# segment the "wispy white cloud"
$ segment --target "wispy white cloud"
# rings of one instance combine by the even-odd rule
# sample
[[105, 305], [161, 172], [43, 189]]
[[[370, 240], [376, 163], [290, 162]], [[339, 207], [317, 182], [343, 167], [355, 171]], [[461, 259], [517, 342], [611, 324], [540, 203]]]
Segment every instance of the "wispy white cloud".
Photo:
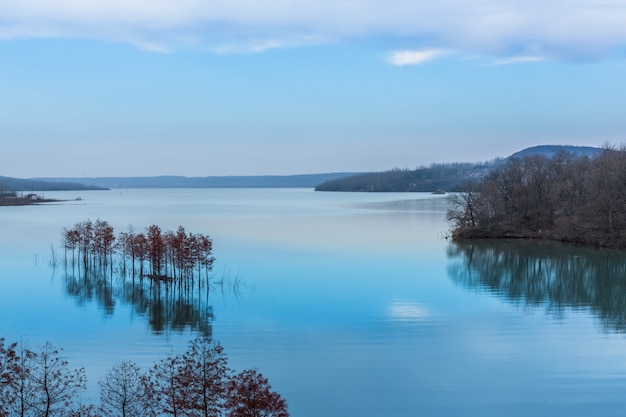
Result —
[[[27, 37], [84, 37], [125, 42], [152, 50], [171, 51], [192, 46], [211, 50], [258, 51], [279, 47], [310, 44], [306, 39], [317, 38], [352, 41], [372, 37], [395, 39], [405, 46], [408, 39], [419, 39], [415, 48], [437, 44], [441, 49], [461, 51], [468, 55], [483, 55], [505, 60], [509, 56], [525, 55], [515, 52], [529, 45], [539, 45], [552, 58], [596, 57], [626, 45], [626, 3], [622, 0], [452, 0], [390, 0], [383, 2], [371, 0], [276, 0], [269, 2], [246, 0], [102, 0], [0, 0], [0, 37], [5, 39]], [[394, 59], [402, 65], [416, 64], [434, 58], [425, 51], [411, 55], [406, 51]]]
[[388, 62], [393, 65], [397, 66], [418, 65], [428, 62], [450, 53], [449, 51], [440, 49], [427, 49], [423, 50], [404, 50], [392, 52], [388, 57]]
[[548, 59], [547, 57], [537, 56], [513, 56], [515, 57], [510, 57], [498, 59], [492, 65], [506, 65], [523, 63], [527, 63], [544, 61]]

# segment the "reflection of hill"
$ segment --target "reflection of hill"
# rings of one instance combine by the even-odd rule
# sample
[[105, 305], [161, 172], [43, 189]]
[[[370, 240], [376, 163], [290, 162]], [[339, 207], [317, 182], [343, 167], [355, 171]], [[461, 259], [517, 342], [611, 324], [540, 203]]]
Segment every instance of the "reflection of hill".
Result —
[[626, 333], [626, 258], [623, 252], [616, 251], [592, 249], [560, 244], [553, 242], [488, 240], [455, 243], [449, 247], [448, 254], [451, 261], [448, 270], [450, 278], [461, 285], [471, 289], [486, 289], [513, 302], [533, 306], [546, 306], [548, 310], [558, 312], [565, 308], [586, 308], [599, 318], [605, 329]]
[[194, 281], [193, 285], [182, 282], [159, 282], [148, 279], [125, 277], [90, 271], [85, 275], [82, 269], [77, 277], [71, 270], [67, 270], [65, 277], [66, 288], [68, 295], [72, 296], [79, 304], [83, 304], [94, 301], [109, 315], [114, 314], [116, 303], [122, 303], [132, 305], [135, 312], [141, 316], [146, 317], [153, 332], [162, 333], [171, 330], [182, 331], [189, 328], [200, 333], [205, 336], [210, 337], [212, 333], [213, 310], [209, 303], [210, 286], [205, 282]]

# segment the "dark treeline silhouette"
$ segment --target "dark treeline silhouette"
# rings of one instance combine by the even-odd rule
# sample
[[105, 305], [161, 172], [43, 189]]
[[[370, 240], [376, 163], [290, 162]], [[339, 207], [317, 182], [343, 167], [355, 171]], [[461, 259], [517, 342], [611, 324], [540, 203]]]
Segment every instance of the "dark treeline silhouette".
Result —
[[72, 229], [64, 229], [62, 241], [65, 252], [65, 263], [74, 266], [82, 266], [83, 270], [113, 269], [114, 255], [119, 255], [122, 272], [163, 280], [187, 280], [204, 275], [206, 280], [215, 260], [212, 254], [212, 241], [209, 236], [189, 233], [180, 225], [176, 231], [162, 232], [159, 226], [153, 225], [146, 228], [145, 233], [135, 231], [132, 225], [126, 232], [122, 232], [116, 237], [112, 226], [106, 221], [98, 219], [94, 222], [88, 220], [78, 223]]
[[507, 239], [487, 239], [456, 242], [448, 248], [448, 256], [452, 262], [447, 270], [451, 280], [469, 289], [485, 289], [524, 307], [543, 307], [556, 316], [560, 316], [565, 309], [586, 309], [599, 318], [602, 327], [607, 331], [626, 332], [626, 259], [621, 251], [585, 247], [550, 241]]
[[448, 191], [454, 191], [463, 180], [473, 176], [480, 175], [489, 171], [494, 163], [475, 164], [471, 163], [449, 163], [445, 164], [433, 164], [429, 167], [424, 167], [413, 170], [405, 169], [394, 169], [389, 171], [365, 173], [337, 179], [325, 182], [315, 187], [315, 191], [341, 191], [364, 192], [431, 192], [439, 190]]
[[188, 416], [215, 417], [289, 417], [286, 401], [277, 393], [272, 390], [267, 379], [256, 370], [246, 370], [236, 374], [228, 367], [227, 358], [220, 344], [202, 336], [189, 342], [188, 349], [180, 355], [169, 354], [144, 372], [133, 361], [121, 361], [98, 380], [100, 392], [100, 404], [81, 404], [77, 399], [86, 388], [85, 369], [72, 369], [59, 351], [49, 341], [38, 351], [33, 351], [17, 343], [6, 345], [4, 339], [0, 337], [0, 417], [111, 417], [115, 416], [128, 417]]
[[621, 248], [626, 247], [626, 144], [619, 147], [605, 147], [597, 157], [579, 156], [560, 151], [551, 158], [535, 155], [511, 159], [504, 165], [493, 170], [481, 180], [467, 181], [463, 184], [461, 192], [451, 197], [448, 218], [453, 228], [453, 237], [459, 239], [477, 237], [519, 237], [546, 238], [578, 243]]
[[31, 192], [60, 191], [101, 190], [106, 190], [109, 189], [95, 185], [87, 185], [74, 181], [51, 181], [31, 179], [22, 179], [4, 176], [0, 176], [0, 193], [7, 192], [18, 192], [16, 191]]

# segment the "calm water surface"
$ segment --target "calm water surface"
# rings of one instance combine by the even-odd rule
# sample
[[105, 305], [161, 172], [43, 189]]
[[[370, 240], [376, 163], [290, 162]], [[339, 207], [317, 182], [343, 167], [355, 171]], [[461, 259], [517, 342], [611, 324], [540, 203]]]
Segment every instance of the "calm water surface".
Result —
[[[84, 200], [44, 206], [0, 207], [0, 336], [36, 347], [48, 340], [62, 348], [72, 367], [86, 367], [90, 385], [85, 401], [97, 401], [97, 379], [120, 359], [132, 359], [145, 368], [171, 351], [184, 351], [188, 340], [199, 334], [210, 334], [224, 345], [232, 369], [258, 368], [287, 400], [293, 417], [348, 416], [623, 416], [626, 405], [626, 270], [624, 253], [533, 242], [474, 242], [457, 246], [446, 240], [445, 197], [422, 194], [377, 194], [317, 193], [307, 189], [204, 189], [196, 190], [117, 190], [97, 192], [47, 193], [46, 197], [80, 198]], [[59, 259], [61, 230], [85, 219], [107, 219], [119, 233], [132, 225], [138, 230], [153, 224], [174, 230], [181, 224], [189, 232], [208, 234], [214, 239], [215, 263], [210, 291], [157, 296], [152, 288], [115, 277], [104, 287], [83, 280], [62, 265], [50, 266], [53, 245]]]

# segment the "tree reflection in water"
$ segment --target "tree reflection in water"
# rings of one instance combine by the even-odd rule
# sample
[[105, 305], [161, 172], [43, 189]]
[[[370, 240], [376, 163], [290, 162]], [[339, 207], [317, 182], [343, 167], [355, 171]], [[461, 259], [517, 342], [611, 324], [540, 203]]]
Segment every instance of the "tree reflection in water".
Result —
[[[207, 280], [159, 280], [115, 273], [111, 273], [106, 269], [91, 269], [86, 272], [81, 268], [70, 268], [65, 270], [65, 282], [67, 294], [74, 298], [79, 305], [95, 302], [109, 315], [113, 315], [117, 303], [131, 305], [135, 313], [147, 318], [153, 332], [160, 334], [171, 330], [182, 331], [188, 328], [208, 338], [212, 335], [213, 310], [209, 302], [212, 284]], [[238, 292], [238, 281], [231, 284], [234, 294]]]
[[598, 317], [604, 329], [609, 331], [626, 332], [626, 257], [623, 251], [580, 247], [553, 242], [526, 240], [472, 240], [452, 243], [448, 249], [449, 264], [448, 273], [451, 280], [469, 289], [485, 289], [511, 301], [526, 306], [544, 306], [552, 313], [561, 314], [565, 308], [587, 309]]

